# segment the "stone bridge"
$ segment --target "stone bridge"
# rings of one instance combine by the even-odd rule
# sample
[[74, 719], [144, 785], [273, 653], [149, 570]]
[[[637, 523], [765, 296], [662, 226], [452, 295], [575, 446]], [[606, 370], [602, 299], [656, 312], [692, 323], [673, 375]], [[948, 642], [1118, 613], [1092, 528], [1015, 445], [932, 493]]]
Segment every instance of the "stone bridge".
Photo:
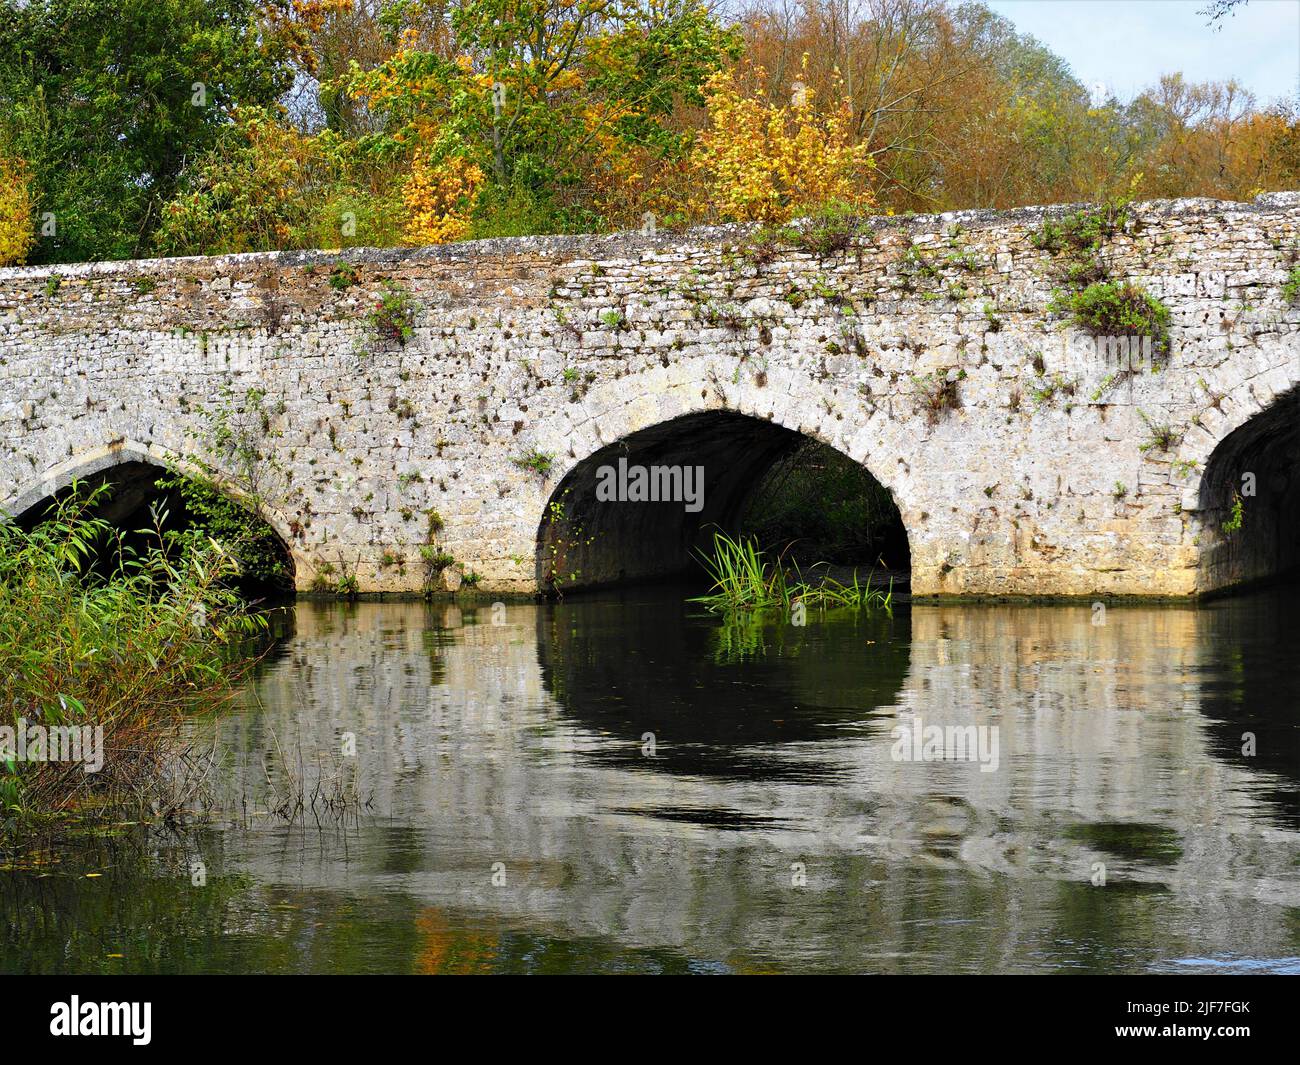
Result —
[[[814, 437], [862, 463], [894, 496], [909, 541], [914, 595], [1191, 595], [1273, 575], [1300, 563], [1300, 313], [1283, 290], [1299, 255], [1300, 193], [1275, 193], [1246, 204], [1193, 200], [1138, 203], [1097, 255], [1103, 276], [1140, 283], [1169, 308], [1168, 357], [1120, 374], [1093, 337], [1049, 307], [1069, 264], [1033, 235], [1068, 208], [863, 219], [852, 232], [810, 228], [776, 238], [735, 227], [652, 234], [506, 239], [418, 249], [256, 254], [0, 270], [0, 510], [28, 518], [75, 479], [111, 478], [128, 497], [165, 467], [204, 472], [233, 495], [255, 500], [291, 551], [299, 590], [324, 589], [350, 574], [361, 591], [420, 592], [449, 555], [491, 593], [536, 593], [557, 569], [582, 586], [680, 571], [703, 530], [734, 521], [756, 479], [793, 441]], [[702, 506], [598, 499], [598, 471], [622, 458], [633, 464], [705, 468]]]

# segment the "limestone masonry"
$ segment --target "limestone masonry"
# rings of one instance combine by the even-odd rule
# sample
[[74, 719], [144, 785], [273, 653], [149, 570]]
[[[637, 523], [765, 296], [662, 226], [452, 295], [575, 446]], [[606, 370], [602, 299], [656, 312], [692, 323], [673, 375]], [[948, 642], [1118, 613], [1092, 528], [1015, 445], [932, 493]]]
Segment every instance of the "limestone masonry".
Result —
[[[819, 252], [798, 243], [761, 248], [743, 227], [592, 237], [519, 238], [419, 249], [257, 254], [0, 270], [0, 508], [17, 516], [73, 481], [120, 466], [208, 466], [233, 494], [257, 494], [294, 557], [299, 589], [322, 588], [350, 573], [363, 591], [419, 591], [430, 579], [425, 547], [449, 555], [488, 592], [535, 592], [546, 576], [538, 548], [549, 509], [585, 483], [580, 466], [609, 445], [646, 439], [645, 452], [704, 464], [706, 497], [730, 463], [713, 425], [779, 425], [830, 444], [865, 465], [895, 496], [911, 546], [914, 594], [1189, 595], [1266, 574], [1295, 556], [1300, 311], [1282, 293], [1297, 258], [1300, 193], [1278, 193], [1245, 204], [1190, 200], [1138, 204], [1101, 252], [1110, 278], [1138, 281], [1171, 309], [1170, 357], [1154, 371], [1116, 377], [1090, 336], [1047, 308], [1061, 281], [1059, 258], [1032, 245], [1030, 233], [1068, 208], [865, 219], [851, 246]], [[383, 292], [410, 292], [414, 332], [403, 344], [367, 319]], [[658, 544], [645, 542], [640, 559], [608, 559], [592, 580], [654, 572]], [[1241, 530], [1230, 530], [1233, 496], [1245, 473], [1255, 475]], [[262, 458], [246, 463], [214, 429], [223, 421]]]

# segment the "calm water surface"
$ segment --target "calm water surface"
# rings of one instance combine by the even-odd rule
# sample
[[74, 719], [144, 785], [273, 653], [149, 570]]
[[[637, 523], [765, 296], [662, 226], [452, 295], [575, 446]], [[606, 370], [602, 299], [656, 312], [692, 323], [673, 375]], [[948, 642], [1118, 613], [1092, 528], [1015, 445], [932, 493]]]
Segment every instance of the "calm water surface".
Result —
[[[892, 617], [809, 614], [808, 625], [724, 625], [663, 588], [546, 605], [298, 604], [240, 708], [215, 727], [219, 766], [208, 778], [215, 818], [205, 829], [94, 841], [50, 866], [0, 872], [0, 970], [23, 972], [790, 972], [1300, 972], [1300, 668], [1294, 588], [1194, 607], [1017, 605], [899, 606]], [[998, 763], [895, 760], [893, 728], [922, 724], [997, 726]], [[288, 822], [273, 809], [300, 791], [318, 807]], [[351, 789], [367, 803], [332, 814], [324, 801]]]

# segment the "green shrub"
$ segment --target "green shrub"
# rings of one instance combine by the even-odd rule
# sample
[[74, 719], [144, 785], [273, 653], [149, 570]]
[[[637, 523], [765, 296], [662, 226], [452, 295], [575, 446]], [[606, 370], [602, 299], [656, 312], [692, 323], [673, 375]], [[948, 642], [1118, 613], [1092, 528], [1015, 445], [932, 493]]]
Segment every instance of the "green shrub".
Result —
[[395, 342], [403, 346], [414, 334], [414, 319], [419, 306], [407, 289], [394, 282], [385, 281], [380, 296], [371, 312], [367, 316], [367, 321], [379, 343]]
[[169, 493], [172, 501], [172, 528], [184, 530], [184, 535], [215, 539], [238, 560], [240, 570], [234, 585], [244, 592], [287, 592], [293, 589], [293, 576], [291, 563], [277, 533], [251, 509], [232, 499], [209, 481], [176, 473], [159, 479], [155, 484], [158, 489]]
[[1075, 257], [1094, 255], [1109, 238], [1122, 229], [1127, 219], [1127, 202], [1122, 200], [1114, 200], [1093, 209], [1082, 210], [1055, 220], [1046, 220], [1041, 227], [1030, 234], [1030, 244], [1053, 255], [1065, 253]]
[[449, 566], [454, 564], [456, 560], [454, 556], [433, 544], [424, 544], [419, 546], [419, 554], [431, 572], [438, 573]]
[[534, 450], [526, 454], [512, 459], [513, 464], [522, 469], [530, 469], [545, 477], [551, 472], [554, 462], [554, 456], [537, 450]]
[[859, 584], [856, 574], [852, 585], [845, 585], [829, 577], [811, 582], [804, 580], [797, 566], [788, 564], [782, 555], [770, 560], [752, 538], [742, 536], [733, 538], [721, 532], [714, 532], [712, 551], [699, 553], [699, 559], [712, 581], [708, 594], [690, 599], [713, 611], [726, 614], [779, 607], [787, 612], [797, 600], [807, 606], [827, 607], [880, 608], [890, 612], [892, 605], [892, 578], [888, 592]]
[[775, 258], [781, 247], [792, 247], [823, 258], [851, 247], [859, 231], [859, 223], [853, 207], [838, 201], [831, 201], [796, 224], [764, 225], [754, 230], [737, 250], [743, 258], [759, 267]]
[[1296, 266], [1291, 271], [1286, 282], [1282, 285], [1282, 296], [1286, 302], [1292, 304], [1300, 302], [1300, 266]]
[[1107, 280], [1107, 269], [1100, 256], [1104, 243], [1121, 230], [1127, 220], [1127, 200], [1114, 200], [1096, 208], [1079, 211], [1057, 220], [1046, 220], [1041, 227], [1030, 234], [1029, 240], [1034, 247], [1065, 259], [1061, 271], [1064, 281], [1075, 291]]
[[854, 210], [848, 205], [835, 200], [823, 206], [817, 213], [809, 216], [797, 227], [790, 227], [790, 243], [801, 249], [822, 258], [851, 247], [858, 232], [858, 225]]
[[1244, 525], [1244, 505], [1241, 495], [1234, 492], [1234, 495], [1229, 518], [1222, 523], [1223, 532], [1230, 535], [1241, 530]]
[[1166, 306], [1140, 286], [1130, 282], [1100, 282], [1089, 285], [1079, 292], [1057, 292], [1049, 306], [1049, 310], [1071, 314], [1075, 324], [1097, 335], [1126, 336], [1150, 336], [1158, 349], [1167, 350], [1167, 333], [1171, 314]]
[[339, 261], [332, 267], [328, 282], [331, 288], [337, 291], [342, 291], [358, 283], [359, 278], [356, 269], [352, 264], [345, 261]]
[[1148, 438], [1143, 444], [1139, 445], [1139, 450], [1144, 454], [1151, 451], [1170, 452], [1177, 446], [1181, 439], [1182, 434], [1166, 423], [1155, 422], [1140, 409], [1138, 413], [1148, 430]]

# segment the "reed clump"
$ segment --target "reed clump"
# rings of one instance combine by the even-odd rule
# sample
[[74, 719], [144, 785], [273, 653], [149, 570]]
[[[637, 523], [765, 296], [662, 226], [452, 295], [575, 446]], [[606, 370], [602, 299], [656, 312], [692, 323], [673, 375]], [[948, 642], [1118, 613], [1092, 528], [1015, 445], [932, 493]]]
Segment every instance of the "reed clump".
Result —
[[713, 583], [705, 595], [690, 599], [718, 613], [731, 613], [776, 608], [788, 611], [797, 603], [820, 608], [845, 607], [891, 611], [893, 598], [892, 577], [887, 590], [872, 587], [870, 576], [864, 585], [859, 581], [855, 570], [852, 585], [846, 585], [824, 574], [807, 581], [796, 562], [786, 563], [783, 554], [771, 559], [759, 546], [754, 538], [745, 536], [733, 537], [715, 530], [711, 550], [699, 553], [700, 560]]
[[[123, 533], [94, 513], [107, 490], [77, 486], [31, 530], [0, 518], [0, 836], [18, 841], [37, 824], [139, 815], [168, 816], [176, 807], [174, 763], [185, 754], [184, 724], [195, 712], [214, 708], [234, 695], [234, 683], [251, 662], [252, 638], [266, 628], [266, 618], [250, 611], [233, 587], [239, 565], [230, 549], [199, 533], [166, 531], [166, 513], [154, 509], [151, 528]], [[69, 754], [68, 737], [81, 737], [80, 759], [50, 756]], [[55, 738], [61, 731], [64, 742], [60, 753]]]

